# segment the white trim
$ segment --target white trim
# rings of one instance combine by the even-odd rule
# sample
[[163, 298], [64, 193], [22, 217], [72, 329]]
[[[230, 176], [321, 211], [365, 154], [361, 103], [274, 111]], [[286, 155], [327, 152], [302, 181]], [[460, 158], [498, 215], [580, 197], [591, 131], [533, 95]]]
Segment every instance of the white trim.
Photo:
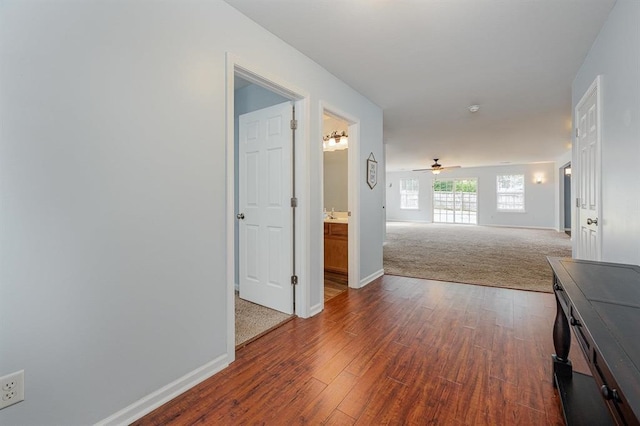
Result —
[[[482, 227], [491, 227], [512, 228], [529, 229], [548, 230], [552, 230], [560, 232], [564, 232], [564, 230], [560, 230], [554, 227], [540, 227], [536, 226], [514, 225], [488, 224], [476, 224], [454, 223], [449, 223], [435, 222], [415, 220], [405, 220], [396, 219], [387, 221], [385, 225], [391, 223], [397, 222], [406, 223], [418, 223], [422, 224], [445, 225], [475, 226]], [[567, 228], [568, 231], [572, 228]]]
[[380, 269], [372, 274], [362, 279], [362, 280], [359, 284], [358, 288], [362, 288], [369, 284], [378, 278], [384, 275], [384, 269]]
[[[563, 232], [567, 230], [571, 230], [571, 227], [567, 228], [565, 218], [566, 214], [565, 209], [565, 199], [567, 191], [565, 184], [565, 170], [567, 167], [571, 167], [571, 161], [570, 161], [559, 167], [556, 171], [558, 174], [558, 216], [557, 230]], [[573, 195], [571, 192], [571, 188], [569, 185], [569, 194], [573, 199]], [[570, 199], [570, 208], [573, 204]], [[569, 213], [571, 216], [571, 209]], [[571, 183], [572, 178], [570, 178]]]
[[385, 226], [390, 223], [396, 222], [411, 223], [435, 223], [435, 222], [427, 220], [423, 220], [415, 219], [417, 220], [401, 219], [390, 219], [386, 221], [385, 222]]
[[299, 283], [296, 288], [296, 315], [305, 319], [309, 314], [309, 291], [310, 281], [308, 261], [311, 257], [309, 241], [309, 218], [310, 180], [308, 171], [310, 163], [308, 151], [309, 139], [308, 123], [309, 119], [309, 94], [277, 76], [271, 72], [248, 62], [231, 52], [226, 52], [226, 162], [227, 198], [226, 229], [227, 247], [226, 251], [227, 267], [227, 352], [231, 361], [235, 360], [235, 307], [234, 298], [235, 284], [234, 279], [235, 251], [234, 228], [235, 219], [234, 204], [235, 199], [234, 154], [234, 82], [236, 73], [244, 79], [294, 101], [298, 123], [296, 135], [296, 181], [298, 204], [296, 212], [296, 272], [299, 278]]
[[[360, 119], [336, 107], [325, 101], [320, 101], [319, 115], [319, 122], [323, 123], [323, 113], [327, 113], [345, 121], [349, 124], [348, 131], [349, 137], [348, 160], [348, 209], [351, 213], [348, 229], [348, 280], [350, 288], [359, 288], [357, 283], [360, 283], [360, 202], [361, 198], [359, 178], [362, 174], [360, 155]], [[324, 192], [323, 183], [324, 182], [322, 145], [319, 143], [317, 148], [320, 153], [318, 157], [318, 165], [320, 172], [321, 189], [318, 196], [323, 197]], [[318, 235], [321, 242], [319, 249], [323, 254], [323, 226], [321, 222], [317, 228]], [[321, 272], [324, 270], [324, 262], [322, 258], [318, 260]], [[324, 306], [324, 298], [322, 293], [319, 298]], [[321, 133], [317, 140], [321, 140], [322, 135], [322, 126], [320, 126]], [[324, 204], [321, 198], [320, 207]]]
[[322, 302], [315, 305], [310, 308], [309, 315], [311, 317], [323, 311], [324, 307], [324, 296], [322, 299]]
[[267, 72], [255, 71], [255, 67], [246, 63], [236, 56], [228, 52], [227, 55], [227, 59], [232, 58], [234, 63], [234, 75], [237, 74], [245, 80], [258, 85], [287, 99], [294, 101], [304, 98], [300, 95], [301, 90], [294, 88], [291, 84], [286, 84], [290, 87], [287, 87], [276, 77]]
[[96, 423], [95, 426], [127, 425], [141, 418], [152, 411], [202, 382], [227, 367], [230, 363], [227, 354], [223, 354], [217, 358], [194, 370], [181, 377], [135, 402], [107, 418]]
[[490, 224], [483, 224], [479, 225], [475, 225], [478, 226], [495, 227], [506, 228], [514, 228], [525, 229], [544, 230], [550, 230], [559, 231], [554, 227], [544, 227], [532, 226], [514, 225], [510, 225]]
[[350, 242], [348, 246], [349, 265], [348, 280], [349, 283], [360, 283], [361, 264], [360, 251], [361, 243], [361, 227], [360, 216], [361, 194], [360, 177], [363, 176], [363, 169], [360, 165], [365, 163], [359, 159], [361, 158], [360, 121], [352, 118], [352, 123], [349, 127], [349, 134], [353, 135], [354, 143], [348, 154], [348, 160], [349, 164], [348, 177], [349, 184], [348, 203], [351, 215], [348, 233], [348, 238]]
[[304, 93], [304, 98], [295, 101], [296, 115], [297, 122], [295, 159], [296, 163], [296, 186], [298, 205], [296, 212], [296, 273], [299, 278], [299, 283], [296, 287], [295, 295], [296, 315], [301, 318], [309, 318], [311, 281], [310, 266], [310, 259], [314, 254], [310, 242], [311, 223], [310, 218], [311, 188], [310, 168], [309, 137], [310, 119], [309, 94]]
[[226, 280], [231, 284], [227, 286], [227, 313], [226, 317], [227, 325], [226, 336], [227, 340], [226, 349], [228, 358], [231, 362], [235, 360], [235, 291], [236, 287], [235, 278], [235, 200], [235, 175], [234, 152], [235, 148], [234, 137], [234, 126], [235, 116], [234, 112], [235, 58], [227, 52], [226, 57], [226, 130], [225, 134], [226, 138], [226, 205], [227, 209], [226, 216]]

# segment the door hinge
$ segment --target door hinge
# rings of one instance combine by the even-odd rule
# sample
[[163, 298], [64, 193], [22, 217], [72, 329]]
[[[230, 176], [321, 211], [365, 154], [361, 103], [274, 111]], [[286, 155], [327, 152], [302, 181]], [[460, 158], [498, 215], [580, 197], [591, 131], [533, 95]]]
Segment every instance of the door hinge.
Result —
[[291, 200], [291, 207], [295, 208], [296, 207], [298, 206], [298, 199], [296, 197], [292, 197]]
[[579, 128], [576, 128], [575, 131], [575, 136], [578, 137], [579, 137]]
[[580, 198], [576, 198], [576, 207], [580, 207]]
[[296, 275], [292, 275], [291, 278], [291, 284], [293, 285], [297, 285], [298, 283], [298, 276]]
[[290, 123], [290, 127], [292, 130], [296, 130], [297, 128], [297, 121], [296, 119], [292, 119]]

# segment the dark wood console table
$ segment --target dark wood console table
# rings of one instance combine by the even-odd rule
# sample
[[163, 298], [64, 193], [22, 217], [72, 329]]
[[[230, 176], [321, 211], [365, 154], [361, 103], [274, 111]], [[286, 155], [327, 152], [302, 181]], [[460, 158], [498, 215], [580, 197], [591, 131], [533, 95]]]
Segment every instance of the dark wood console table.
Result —
[[[554, 272], [553, 285], [557, 306], [557, 310], [553, 331], [554, 346], [556, 353], [552, 355], [554, 379], [561, 398], [566, 422], [570, 425], [606, 425], [610, 424], [631, 425], [640, 425], [640, 266], [555, 258], [547, 258]], [[587, 361], [593, 377], [573, 372], [569, 356], [572, 330]]]

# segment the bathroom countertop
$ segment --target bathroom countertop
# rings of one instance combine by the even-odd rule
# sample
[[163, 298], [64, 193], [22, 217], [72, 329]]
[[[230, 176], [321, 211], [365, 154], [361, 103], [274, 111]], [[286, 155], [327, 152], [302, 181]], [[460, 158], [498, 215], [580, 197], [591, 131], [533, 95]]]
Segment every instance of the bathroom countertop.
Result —
[[325, 218], [324, 221], [326, 223], [339, 223], [348, 224], [348, 218], [334, 218], [336, 219]]

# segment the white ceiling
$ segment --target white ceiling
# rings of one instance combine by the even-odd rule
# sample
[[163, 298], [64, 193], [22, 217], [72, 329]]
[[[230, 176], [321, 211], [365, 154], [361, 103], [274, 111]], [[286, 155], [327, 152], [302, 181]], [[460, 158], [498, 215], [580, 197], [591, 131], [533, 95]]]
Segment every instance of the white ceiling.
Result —
[[[231, 5], [306, 55], [381, 107], [384, 112], [384, 136], [387, 171], [428, 167], [437, 156], [443, 165], [480, 166], [513, 163], [551, 161], [571, 148], [571, 83], [616, 0], [224, 0]], [[473, 114], [466, 109], [472, 104], [480, 104], [480, 111]]]

